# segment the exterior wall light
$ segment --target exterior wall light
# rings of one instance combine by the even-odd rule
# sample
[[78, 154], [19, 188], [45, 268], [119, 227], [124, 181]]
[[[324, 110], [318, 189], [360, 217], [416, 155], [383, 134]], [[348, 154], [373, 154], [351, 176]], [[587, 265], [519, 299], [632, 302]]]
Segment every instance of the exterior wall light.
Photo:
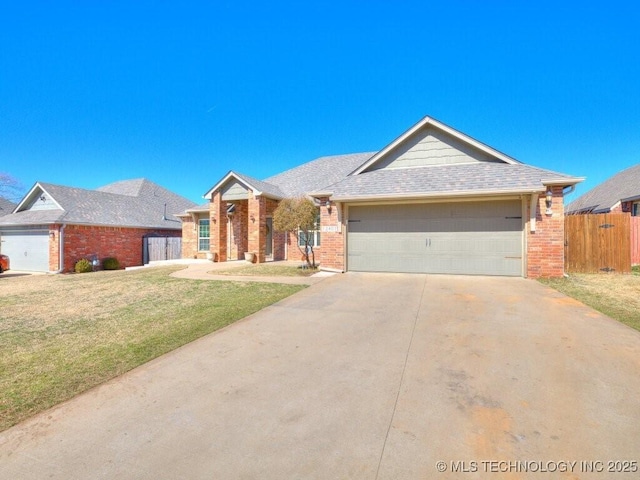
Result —
[[551, 187], [547, 187], [546, 195], [545, 199], [546, 209], [545, 215], [552, 215], [553, 211], [552, 210], [552, 204], [553, 196]]

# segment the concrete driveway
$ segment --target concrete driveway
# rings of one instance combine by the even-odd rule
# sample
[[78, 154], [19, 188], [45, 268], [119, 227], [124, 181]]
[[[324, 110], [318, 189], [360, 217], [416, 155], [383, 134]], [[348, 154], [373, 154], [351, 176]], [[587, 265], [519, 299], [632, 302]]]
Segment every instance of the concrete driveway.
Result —
[[640, 334], [536, 282], [517, 278], [375, 274], [336, 275], [217, 333], [201, 339], [0, 434], [0, 479], [282, 479], [581, 478], [637, 478], [640, 458]]

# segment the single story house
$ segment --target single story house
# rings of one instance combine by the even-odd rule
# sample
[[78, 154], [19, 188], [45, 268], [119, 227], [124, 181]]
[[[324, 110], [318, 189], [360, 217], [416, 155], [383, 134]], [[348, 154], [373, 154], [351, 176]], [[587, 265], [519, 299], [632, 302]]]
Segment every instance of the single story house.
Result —
[[629, 212], [633, 216], [640, 216], [640, 163], [622, 171], [590, 190], [568, 204], [566, 210], [568, 214], [609, 213], [624, 212]]
[[194, 206], [192, 202], [144, 178], [116, 182], [94, 190], [83, 189], [38, 182], [30, 190], [10, 214], [0, 217], [0, 252], [9, 256], [13, 270], [48, 272], [72, 272], [78, 259], [96, 256], [98, 260], [106, 257], [116, 257], [122, 267], [143, 265], [143, 239], [148, 236], [180, 237], [182, 229], [180, 221], [174, 215]]
[[254, 253], [256, 262], [300, 258], [300, 252], [291, 234], [273, 231], [272, 216], [281, 199], [303, 195], [312, 198], [318, 206], [318, 226], [314, 236], [316, 259], [323, 269], [341, 272], [354, 271], [500, 275], [534, 277], [564, 275], [564, 194], [584, 179], [524, 164], [430, 117], [425, 117], [378, 152], [322, 157], [264, 180], [259, 180], [232, 170], [206, 191], [207, 204], [185, 211], [181, 216], [183, 227], [183, 256], [188, 258], [209, 256], [218, 261], [241, 259], [245, 251]]

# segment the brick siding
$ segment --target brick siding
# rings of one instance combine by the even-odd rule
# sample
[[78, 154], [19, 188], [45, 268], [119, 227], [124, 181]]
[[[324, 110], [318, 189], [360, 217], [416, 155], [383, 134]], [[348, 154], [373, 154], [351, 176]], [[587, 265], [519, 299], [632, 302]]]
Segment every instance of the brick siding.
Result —
[[[114, 257], [118, 259], [121, 268], [142, 265], [143, 261], [143, 236], [153, 233], [165, 236], [171, 236], [180, 237], [182, 231], [115, 227], [67, 225], [64, 230], [64, 272], [72, 272], [77, 261], [92, 255], [97, 255], [100, 260], [106, 257]], [[59, 267], [59, 246], [60, 226], [56, 225], [50, 228], [49, 253], [49, 265], [50, 271], [57, 271]]]
[[[527, 225], [527, 277], [533, 278], [546, 277], [561, 277], [564, 273], [564, 219], [563, 186], [552, 187], [553, 196], [551, 209], [553, 214], [546, 215], [545, 195], [541, 194], [538, 199], [538, 203], [536, 215], [536, 228], [534, 233], [530, 231], [529, 225]], [[527, 204], [527, 218], [530, 218], [530, 202]]]

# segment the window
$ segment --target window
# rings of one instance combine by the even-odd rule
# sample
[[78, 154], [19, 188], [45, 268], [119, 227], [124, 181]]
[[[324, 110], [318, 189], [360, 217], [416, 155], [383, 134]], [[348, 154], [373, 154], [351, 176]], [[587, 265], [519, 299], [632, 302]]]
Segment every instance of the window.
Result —
[[198, 251], [210, 251], [210, 219], [200, 219], [198, 229]]
[[[313, 231], [308, 232], [311, 236], [310, 240], [310, 244], [312, 247], [316, 247], [320, 246], [320, 215], [319, 212], [316, 218], [315, 226]], [[306, 234], [303, 230], [298, 232], [299, 246], [303, 248], [306, 244]]]
[[632, 216], [640, 216], [640, 202], [636, 202], [632, 204]]

